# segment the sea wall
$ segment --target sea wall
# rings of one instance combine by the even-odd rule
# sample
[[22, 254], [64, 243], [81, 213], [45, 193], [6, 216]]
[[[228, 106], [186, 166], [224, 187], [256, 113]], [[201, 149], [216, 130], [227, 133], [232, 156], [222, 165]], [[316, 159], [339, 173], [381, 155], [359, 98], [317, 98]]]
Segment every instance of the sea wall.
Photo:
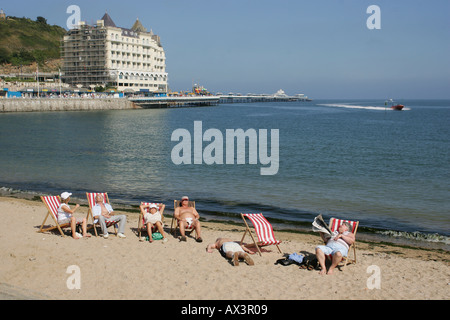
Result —
[[35, 99], [18, 98], [6, 99], [0, 99], [0, 113], [13, 112], [32, 112], [55, 111], [72, 111], [95, 110], [115, 110], [136, 109], [141, 108], [127, 99], [123, 98], [61, 98], [63, 99], [55, 98], [45, 98]]

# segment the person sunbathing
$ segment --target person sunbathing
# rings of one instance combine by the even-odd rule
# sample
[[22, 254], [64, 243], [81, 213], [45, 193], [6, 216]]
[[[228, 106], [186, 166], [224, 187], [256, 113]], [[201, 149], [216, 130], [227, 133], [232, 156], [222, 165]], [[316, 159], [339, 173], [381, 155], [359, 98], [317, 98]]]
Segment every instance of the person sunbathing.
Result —
[[239, 266], [239, 259], [243, 259], [247, 264], [253, 266], [254, 262], [248, 254], [252, 254], [256, 253], [247, 248], [246, 245], [240, 245], [239, 242], [234, 241], [228, 238], [218, 238], [215, 242], [208, 245], [206, 249], [207, 253], [212, 253], [214, 249], [218, 249], [222, 256], [228, 259], [232, 260], [233, 266]]
[[[349, 246], [355, 242], [355, 235], [349, 231], [352, 230], [351, 226], [348, 222], [344, 222], [339, 227], [337, 233], [330, 237], [325, 234], [321, 232], [320, 234], [323, 240], [327, 244], [316, 247], [316, 256], [321, 268], [320, 274], [326, 274], [331, 275], [336, 267], [342, 259], [342, 258], [347, 256], [349, 248]], [[325, 262], [326, 255], [332, 255], [332, 262], [327, 273]]]
[[124, 234], [125, 227], [126, 223], [126, 219], [127, 219], [125, 215], [115, 215], [114, 211], [109, 203], [104, 203], [104, 198], [101, 194], [97, 194], [95, 198], [96, 204], [92, 208], [92, 214], [94, 219], [98, 219], [102, 230], [103, 238], [107, 239], [109, 235], [108, 234], [106, 221], [118, 222], [118, 232], [117, 236], [120, 238], [127, 238]]
[[[149, 240], [150, 244], [153, 242], [152, 233], [152, 227], [155, 226], [158, 231], [163, 237], [163, 243], [167, 242], [166, 234], [163, 229], [163, 214], [165, 207], [164, 203], [161, 206], [161, 210], [158, 210], [158, 206], [155, 204], [142, 204], [140, 207], [141, 213], [143, 214], [145, 225], [146, 223]], [[149, 211], [145, 210], [148, 208]]]
[[[69, 223], [71, 228], [72, 234], [73, 239], [80, 239], [80, 236], [89, 238], [91, 235], [87, 233], [87, 222], [86, 218], [77, 218], [73, 216], [74, 212], [81, 206], [78, 204], [76, 204], [75, 208], [71, 209], [68, 203], [72, 194], [68, 192], [63, 192], [61, 195], [61, 203], [57, 210], [58, 214], [58, 224], [64, 224]], [[81, 235], [76, 232], [76, 228], [77, 224], [81, 224], [83, 234]]]
[[195, 208], [189, 206], [189, 197], [185, 196], [181, 198], [181, 203], [179, 207], [175, 208], [174, 215], [178, 222], [179, 227], [181, 236], [180, 241], [186, 241], [185, 231], [187, 227], [188, 228], [193, 227], [196, 231], [197, 236], [196, 241], [198, 242], [202, 242], [201, 231], [201, 227], [199, 219], [199, 214]]

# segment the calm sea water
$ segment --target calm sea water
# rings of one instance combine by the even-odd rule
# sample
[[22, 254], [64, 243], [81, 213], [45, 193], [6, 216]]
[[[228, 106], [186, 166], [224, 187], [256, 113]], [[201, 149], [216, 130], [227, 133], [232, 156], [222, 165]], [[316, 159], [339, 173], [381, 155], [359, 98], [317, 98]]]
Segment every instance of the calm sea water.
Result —
[[[292, 102], [237, 104], [223, 104], [216, 107], [120, 111], [56, 112], [0, 114], [0, 187], [55, 195], [67, 190], [83, 200], [85, 191], [107, 191], [113, 203], [137, 205], [142, 201], [162, 201], [172, 207], [173, 199], [186, 195], [196, 201], [200, 213], [207, 218], [234, 219], [242, 212], [262, 212], [275, 221], [309, 226], [316, 215], [321, 213], [326, 220], [332, 216], [360, 221], [361, 230], [372, 230], [397, 235], [425, 238], [447, 243], [450, 236], [450, 100], [400, 101], [407, 106], [403, 112], [385, 109], [383, 101], [318, 100], [311, 102]], [[279, 172], [273, 176], [260, 176], [261, 164], [229, 165], [174, 165], [170, 155], [177, 142], [170, 141], [173, 130], [183, 128], [194, 134], [194, 121], [202, 121], [203, 131], [214, 128], [225, 134], [226, 129], [279, 129]]]

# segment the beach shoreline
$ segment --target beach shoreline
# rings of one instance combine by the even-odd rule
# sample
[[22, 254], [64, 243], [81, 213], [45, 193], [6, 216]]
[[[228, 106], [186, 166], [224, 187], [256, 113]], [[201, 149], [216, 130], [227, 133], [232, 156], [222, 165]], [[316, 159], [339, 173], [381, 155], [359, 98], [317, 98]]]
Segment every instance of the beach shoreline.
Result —
[[[357, 264], [352, 264], [330, 276], [320, 276], [317, 270], [303, 270], [295, 265], [286, 266], [274, 265], [277, 260], [283, 257], [274, 247], [266, 247], [262, 255], [252, 255], [256, 266], [249, 266], [242, 262], [235, 268], [217, 252], [206, 253], [206, 246], [219, 237], [228, 237], [238, 241], [242, 238], [244, 227], [225, 223], [202, 221], [204, 243], [198, 243], [192, 238], [182, 243], [170, 234], [168, 243], [156, 241], [151, 244], [139, 241], [136, 231], [138, 214], [128, 211], [116, 211], [127, 216], [126, 239], [120, 239], [112, 235], [107, 240], [99, 237], [77, 240], [51, 232], [43, 233], [37, 232], [47, 212], [43, 202], [1, 196], [0, 201], [1, 228], [0, 255], [2, 270], [0, 278], [2, 293], [0, 299], [52, 299], [75, 300], [83, 299], [96, 300], [116, 299], [173, 300], [337, 300], [345, 299], [364, 300], [420, 300], [424, 299], [443, 300], [448, 299], [450, 279], [449, 253], [442, 250], [416, 249], [372, 242], [357, 242]], [[314, 248], [320, 243], [318, 235], [275, 230], [276, 237], [283, 242], [280, 246], [283, 253], [314, 253]], [[71, 266], [76, 266], [80, 269], [81, 289], [70, 289]], [[370, 287], [374, 276], [373, 265], [380, 271], [380, 289]], [[77, 217], [87, 216], [87, 207], [80, 207]], [[169, 232], [171, 219], [168, 215], [165, 221], [165, 230]], [[7, 294], [11, 290], [20, 294]], [[251, 241], [248, 235], [244, 241]]]
[[[358, 237], [360, 242], [379, 243], [415, 249], [436, 250], [442, 250], [445, 252], [450, 252], [450, 245], [447, 240], [441, 241], [434, 239], [437, 234], [432, 234], [428, 235], [421, 233], [417, 235], [413, 232], [402, 232], [390, 230], [376, 230], [372, 228], [367, 228], [361, 221], [358, 230]], [[302, 222], [276, 219], [270, 218], [274, 227], [280, 231], [287, 232], [317, 235], [311, 229], [311, 224], [307, 222]], [[211, 214], [202, 210], [202, 220], [235, 225], [241, 225], [242, 221], [239, 216], [232, 217], [228, 214], [218, 213], [214, 212]], [[31, 200], [41, 202], [40, 197], [37, 192], [17, 190], [9, 188], [0, 187], [0, 197], [8, 197]], [[115, 208], [123, 211], [135, 213], [139, 211], [138, 205], [133, 205], [115, 202]], [[77, 198], [76, 196], [71, 199], [77, 203], [87, 208], [88, 204], [86, 198]], [[173, 209], [171, 205], [166, 203], [166, 213], [171, 217], [173, 213]], [[431, 239], [426, 238], [431, 237]]]

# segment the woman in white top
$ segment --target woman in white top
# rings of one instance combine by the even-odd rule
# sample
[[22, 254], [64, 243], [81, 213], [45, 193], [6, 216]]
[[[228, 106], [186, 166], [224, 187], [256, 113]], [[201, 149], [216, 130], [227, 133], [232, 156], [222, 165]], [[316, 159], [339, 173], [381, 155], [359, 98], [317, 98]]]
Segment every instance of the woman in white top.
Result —
[[73, 216], [74, 212], [79, 208], [79, 204], [76, 204], [75, 208], [72, 210], [68, 204], [70, 197], [73, 193], [63, 192], [61, 195], [61, 203], [58, 209], [58, 223], [63, 224], [70, 223], [71, 228], [72, 232], [72, 237], [75, 239], [79, 239], [80, 235], [76, 232], [76, 228], [77, 224], [81, 223], [82, 227], [83, 237], [91, 237], [91, 235], [87, 233], [87, 223], [86, 218], [78, 218], [78, 219]]
[[[163, 203], [159, 212], [157, 205], [153, 204], [143, 204], [139, 207], [144, 218], [144, 222], [146, 225], [150, 243], [153, 242], [152, 233], [152, 227], [155, 226], [160, 234], [163, 236], [163, 242], [165, 243], [167, 240], [166, 235], [163, 229], [163, 225], [162, 218], [165, 207]], [[145, 210], [148, 208], [149, 211]]]

